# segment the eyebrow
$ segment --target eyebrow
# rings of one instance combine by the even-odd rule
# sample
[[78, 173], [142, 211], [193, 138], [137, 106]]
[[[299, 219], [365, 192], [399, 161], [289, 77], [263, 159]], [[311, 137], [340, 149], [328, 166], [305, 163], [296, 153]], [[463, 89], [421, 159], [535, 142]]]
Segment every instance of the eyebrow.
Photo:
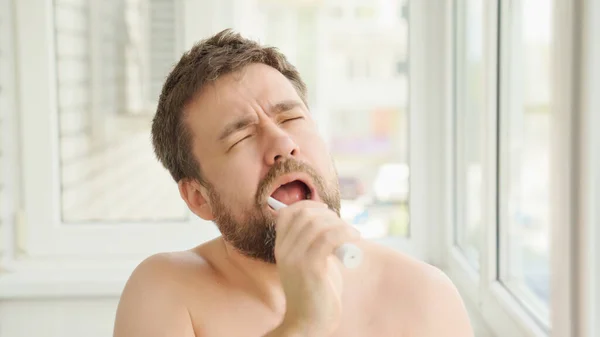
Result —
[[[244, 116], [226, 125], [221, 133], [219, 137], [219, 141], [224, 140], [232, 134], [236, 132], [244, 129], [255, 123], [256, 119], [252, 116]], [[293, 109], [297, 107], [301, 107], [302, 105], [299, 101], [292, 100], [280, 102], [272, 106], [269, 111], [271, 115], [276, 115]]]
[[301, 107], [302, 105], [299, 101], [291, 100], [287, 101], [283, 101], [272, 106], [270, 110], [272, 110], [269, 112], [273, 115], [277, 115], [277, 114], [291, 110], [297, 107]]

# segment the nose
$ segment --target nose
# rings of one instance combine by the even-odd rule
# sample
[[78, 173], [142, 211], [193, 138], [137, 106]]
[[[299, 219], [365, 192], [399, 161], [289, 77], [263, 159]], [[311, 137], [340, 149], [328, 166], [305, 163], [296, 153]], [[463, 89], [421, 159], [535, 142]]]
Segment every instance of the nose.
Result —
[[267, 150], [265, 152], [265, 163], [270, 166], [286, 158], [292, 157], [298, 155], [299, 147], [293, 139], [285, 132], [276, 126], [268, 129], [272, 129], [268, 131], [269, 135], [265, 140]]

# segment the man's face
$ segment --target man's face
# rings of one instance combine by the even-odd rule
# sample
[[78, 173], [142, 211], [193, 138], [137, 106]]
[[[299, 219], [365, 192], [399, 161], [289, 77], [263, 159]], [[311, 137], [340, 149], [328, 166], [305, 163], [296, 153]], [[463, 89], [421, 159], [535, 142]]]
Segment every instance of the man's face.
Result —
[[201, 165], [201, 170], [206, 187], [206, 197], [208, 205], [224, 239], [245, 255], [274, 263], [275, 223], [275, 213], [266, 203], [268, 197], [272, 196], [282, 202], [290, 204], [306, 198], [323, 202], [339, 214], [340, 202], [337, 175], [330, 156], [313, 120], [292, 84], [277, 70], [262, 64], [253, 64], [246, 67], [243, 71], [222, 76], [213, 84], [206, 86], [197, 97], [187, 108], [187, 122], [193, 133], [193, 153]]

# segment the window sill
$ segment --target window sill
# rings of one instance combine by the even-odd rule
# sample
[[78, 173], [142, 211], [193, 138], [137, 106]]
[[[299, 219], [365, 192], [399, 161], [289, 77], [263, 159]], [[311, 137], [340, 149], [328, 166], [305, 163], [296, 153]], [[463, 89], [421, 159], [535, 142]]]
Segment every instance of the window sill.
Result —
[[122, 290], [132, 271], [142, 259], [122, 260], [115, 260], [111, 261], [107, 260], [99, 261], [20, 261], [0, 271], [0, 300], [38, 299], [43, 298], [79, 298], [102, 297], [119, 297]]

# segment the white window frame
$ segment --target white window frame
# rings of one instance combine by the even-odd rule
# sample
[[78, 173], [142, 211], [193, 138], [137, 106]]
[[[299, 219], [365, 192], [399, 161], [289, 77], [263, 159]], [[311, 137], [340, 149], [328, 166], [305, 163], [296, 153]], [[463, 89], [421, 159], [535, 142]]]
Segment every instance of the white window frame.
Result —
[[553, 4], [553, 19], [552, 74], [553, 78], [551, 96], [553, 100], [551, 107], [553, 117], [552, 130], [553, 138], [550, 164], [554, 169], [551, 173], [551, 253], [551, 284], [558, 285], [551, 288], [551, 304], [552, 336], [578, 337], [577, 328], [580, 318], [578, 314], [578, 291], [574, 290], [580, 279], [581, 260], [577, 251], [578, 235], [585, 230], [579, 216], [581, 200], [577, 190], [581, 187], [577, 181], [583, 162], [580, 151], [581, 141], [577, 139], [580, 129], [578, 121], [581, 116], [578, 93], [573, 92], [579, 87], [580, 76], [575, 62], [579, 62], [581, 54], [576, 36], [579, 32], [576, 27], [577, 1], [563, 1], [555, 0]]
[[[446, 248], [451, 252], [446, 262], [449, 273], [463, 294], [465, 299], [475, 305], [487, 325], [498, 336], [550, 336], [560, 337], [593, 336], [597, 324], [598, 300], [589, 303], [589, 298], [596, 290], [598, 282], [597, 271], [584, 272], [599, 262], [597, 255], [579, 245], [580, 251], [575, 250], [576, 237], [582, 242], [587, 238], [588, 247], [593, 247], [600, 239], [597, 232], [591, 235], [597, 226], [598, 220], [592, 202], [597, 202], [597, 190], [583, 188], [587, 180], [576, 181], [589, 169], [587, 179], [598, 179], [598, 159], [589, 152], [598, 149], [598, 139], [593, 143], [591, 138], [577, 138], [583, 118], [589, 118], [587, 125], [598, 125], [598, 102], [595, 96], [589, 96], [588, 115], [580, 115], [580, 101], [574, 89], [589, 86], [589, 92], [598, 87], [599, 75], [591, 76], [593, 82], [582, 83], [577, 67], [581, 57], [577, 19], [584, 7], [581, 2], [569, 0], [553, 0], [553, 13], [561, 13], [561, 20], [553, 20], [553, 41], [551, 53], [553, 58], [552, 107], [555, 118], [553, 122], [552, 164], [555, 169], [551, 177], [554, 197], [551, 202], [552, 215], [551, 284], [560, 285], [551, 289], [551, 331], [545, 331], [497, 279], [498, 255], [507, 252], [497, 250], [497, 170], [497, 102], [504, 111], [509, 103], [504, 100], [505, 96], [497, 97], [497, 79], [492, 76], [486, 84], [486, 125], [484, 129], [487, 157], [484, 161], [484, 191], [485, 237], [481, 259], [481, 270], [479, 275], [474, 272], [459, 249], [454, 245], [453, 234], [447, 237]], [[497, 74], [498, 60], [496, 37], [500, 26], [502, 42], [501, 60], [506, 60], [510, 52], [507, 48], [511, 26], [520, 23], [511, 21], [519, 18], [510, 15], [517, 0], [505, 0], [498, 7], [498, 1], [484, 1], [486, 8], [486, 73]], [[583, 43], [592, 46], [593, 24], [598, 31], [597, 18], [589, 14], [589, 39]], [[510, 71], [503, 62], [501, 69], [503, 78], [501, 92], [507, 92], [509, 83], [505, 80]], [[590, 52], [588, 68], [599, 68], [590, 60], [599, 58], [596, 46], [595, 52]], [[584, 202], [592, 209], [586, 218], [582, 212], [586, 210]], [[452, 205], [452, 194], [447, 194], [448, 204]], [[501, 13], [502, 23], [498, 25], [498, 9]], [[581, 148], [589, 150], [584, 154], [577, 152]], [[451, 234], [454, 224], [450, 224], [448, 230]], [[447, 163], [448, 170], [452, 170], [452, 163]], [[587, 286], [575, 290], [582, 283]], [[454, 0], [453, 5], [457, 5], [460, 0]], [[587, 253], [590, 258], [582, 258]], [[588, 334], [577, 334], [584, 331]]]
[[[497, 215], [497, 140], [498, 134], [497, 105], [497, 76], [487, 76], [484, 90], [485, 112], [482, 125], [482, 142], [484, 142], [484, 155], [482, 159], [482, 178], [483, 199], [481, 212], [485, 226], [482, 230], [484, 235], [480, 253], [480, 270], [478, 274], [468, 262], [461, 249], [455, 245], [453, 220], [448, 222], [446, 242], [447, 256], [446, 265], [447, 271], [463, 295], [464, 299], [477, 309], [477, 313], [497, 336], [543, 336], [544, 332], [496, 278], [498, 252], [495, 248], [498, 237], [496, 231]], [[498, 1], [484, 1], [484, 71], [488, 74], [497, 74], [498, 60], [497, 38], [498, 34]], [[446, 166], [449, 176], [450, 184], [454, 184], [453, 179], [455, 167], [450, 157]], [[448, 128], [454, 132], [452, 125], [453, 108], [451, 103], [448, 108], [447, 118]], [[448, 208], [453, 208], [454, 195], [448, 192], [447, 197]], [[450, 64], [454, 63], [454, 51], [449, 51]], [[456, 23], [452, 23], [447, 27], [447, 32], [452, 32]], [[453, 144], [453, 136], [449, 136], [446, 143]], [[461, 2], [454, 0], [452, 6], [460, 6]], [[451, 145], [447, 148], [449, 153], [455, 151]], [[506, 1], [502, 9], [507, 12]], [[506, 33], [501, 34], [506, 39]]]
[[12, 48], [14, 44], [13, 35], [13, 5], [11, 0], [0, 0], [0, 15], [3, 21], [3, 26], [0, 34], [4, 35], [1, 39], [6, 45], [2, 46], [3, 56], [6, 62], [0, 71], [0, 76], [2, 84], [2, 99], [7, 110], [0, 112], [4, 117], [0, 132], [1, 143], [3, 152], [0, 172], [4, 176], [0, 178], [4, 185], [4, 198], [0, 207], [0, 217], [2, 217], [2, 223], [0, 230], [0, 270], [14, 257], [15, 245], [12, 239], [15, 234], [15, 213], [20, 199], [18, 194], [20, 178], [19, 173], [14, 164], [18, 158], [18, 149], [16, 128], [17, 120], [16, 105], [14, 101], [15, 93], [14, 53]]
[[[445, 35], [448, 18], [447, 14], [451, 7], [448, 1], [431, 1], [409, 0], [409, 63], [410, 75], [409, 88], [410, 92], [409, 121], [410, 211], [410, 237], [400, 245], [396, 243], [391, 247], [407, 247], [403, 251], [434, 265], [441, 265], [442, 261], [445, 226], [441, 225], [445, 223], [450, 215], [445, 203], [445, 194], [447, 190], [445, 161], [447, 153], [444, 148], [448, 131], [444, 122], [445, 110], [450, 97], [447, 85], [449, 75], [445, 53], [450, 41]], [[440, 235], [430, 235], [435, 232]]]

